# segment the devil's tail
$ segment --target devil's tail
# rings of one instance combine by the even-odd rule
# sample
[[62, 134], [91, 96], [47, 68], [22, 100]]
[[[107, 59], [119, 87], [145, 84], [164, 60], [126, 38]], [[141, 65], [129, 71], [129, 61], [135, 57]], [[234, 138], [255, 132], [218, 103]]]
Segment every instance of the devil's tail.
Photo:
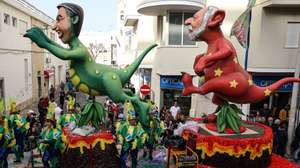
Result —
[[280, 80], [271, 85], [266, 87], [267, 88], [269, 88], [269, 90], [274, 91], [278, 89], [283, 85], [286, 83], [292, 82], [296, 82], [300, 83], [300, 78], [287, 77], [287, 78], [280, 79]]
[[256, 85], [252, 85], [246, 95], [237, 99], [231, 99], [235, 102], [240, 103], [254, 103], [262, 100], [268, 97], [274, 92], [278, 89], [283, 85], [290, 82], [296, 82], [300, 83], [300, 78], [287, 77], [287, 78], [280, 79], [280, 80], [276, 82], [271, 85], [264, 87], [260, 87]]

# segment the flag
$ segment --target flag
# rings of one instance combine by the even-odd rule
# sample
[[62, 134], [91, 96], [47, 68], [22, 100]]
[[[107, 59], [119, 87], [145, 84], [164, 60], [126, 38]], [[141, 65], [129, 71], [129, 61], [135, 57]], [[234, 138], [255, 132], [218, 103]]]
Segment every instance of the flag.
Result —
[[250, 26], [251, 14], [252, 7], [255, 5], [256, 1], [257, 0], [249, 0], [246, 11], [243, 12], [234, 23], [231, 29], [230, 37], [231, 36], [235, 36], [240, 44], [243, 48], [246, 48], [248, 44], [248, 34]]

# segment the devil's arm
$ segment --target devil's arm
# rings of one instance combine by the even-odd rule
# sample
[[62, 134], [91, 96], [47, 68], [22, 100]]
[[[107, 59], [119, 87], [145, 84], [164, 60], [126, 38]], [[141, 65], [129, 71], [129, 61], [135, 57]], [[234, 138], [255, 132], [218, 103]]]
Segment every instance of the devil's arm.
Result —
[[[221, 44], [220, 43], [218, 48], [220, 49], [216, 52], [215, 53], [211, 53], [211, 55], [206, 58], [206, 63], [208, 64], [212, 62], [218, 61], [219, 60], [224, 59], [229, 56], [231, 56], [233, 52], [232, 51], [231, 47], [227, 44], [221, 43], [223, 44]], [[222, 45], [223, 46], [219, 46], [221, 45]]]
[[57, 46], [53, 44], [49, 43], [45, 49], [46, 49], [51, 53], [57, 57], [63, 60], [82, 60], [86, 57], [83, 57], [87, 54], [85, 49], [83, 47], [79, 47], [74, 49], [67, 49], [60, 46]]

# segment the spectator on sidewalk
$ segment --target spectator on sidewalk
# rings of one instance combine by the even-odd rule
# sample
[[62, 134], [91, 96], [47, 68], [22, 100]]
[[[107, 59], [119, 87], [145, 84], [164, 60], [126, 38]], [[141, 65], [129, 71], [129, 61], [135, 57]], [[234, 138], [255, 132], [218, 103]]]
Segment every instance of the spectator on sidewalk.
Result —
[[263, 106], [263, 109], [260, 110], [260, 116], [264, 118], [264, 122], [263, 122], [264, 124], [267, 120], [270, 115], [271, 117], [271, 110], [269, 108], [267, 103], [266, 102]]
[[276, 135], [275, 139], [274, 146], [277, 150], [277, 154], [283, 157], [284, 157], [286, 151], [287, 137], [287, 131], [286, 124], [285, 122], [281, 122], [276, 132], [275, 137]]
[[65, 98], [65, 93], [64, 89], [61, 88], [60, 92], [59, 92], [60, 106], [63, 110]]
[[39, 120], [40, 123], [43, 128], [44, 125], [45, 117], [47, 113], [48, 105], [48, 98], [40, 98], [38, 104]]
[[286, 104], [284, 108], [280, 110], [279, 115], [279, 119], [282, 121], [287, 121], [288, 113], [290, 109], [290, 105], [287, 104], [287, 106]]
[[180, 107], [178, 105], [176, 100], [174, 100], [173, 105], [172, 107], [171, 105], [170, 111], [174, 119], [175, 121], [177, 116], [177, 115], [180, 110]]
[[50, 89], [50, 93], [49, 94], [50, 100], [54, 99], [55, 97], [55, 89], [53, 85], [51, 85]]

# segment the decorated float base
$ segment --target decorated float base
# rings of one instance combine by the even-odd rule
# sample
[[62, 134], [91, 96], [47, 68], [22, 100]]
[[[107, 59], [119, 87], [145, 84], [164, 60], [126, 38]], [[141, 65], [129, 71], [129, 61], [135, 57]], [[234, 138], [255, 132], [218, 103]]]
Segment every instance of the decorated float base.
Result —
[[116, 168], [120, 167], [120, 160], [112, 134], [108, 132], [99, 132], [86, 136], [73, 135], [68, 129], [63, 129], [63, 141], [67, 148], [64, 154], [63, 153], [60, 161], [59, 159], [59, 167], [64, 168], [76, 167], [77, 168]]
[[272, 151], [272, 141], [273, 137], [272, 133], [272, 129], [262, 124], [254, 123], [252, 127], [247, 129], [244, 133], [238, 135], [236, 134], [220, 134], [210, 131], [203, 123], [197, 133], [187, 130], [183, 131], [183, 137], [189, 142], [187, 142], [190, 147], [195, 150], [198, 155], [200, 161], [199, 162], [209, 166], [227, 168], [266, 168], [270, 165], [271, 161]]

